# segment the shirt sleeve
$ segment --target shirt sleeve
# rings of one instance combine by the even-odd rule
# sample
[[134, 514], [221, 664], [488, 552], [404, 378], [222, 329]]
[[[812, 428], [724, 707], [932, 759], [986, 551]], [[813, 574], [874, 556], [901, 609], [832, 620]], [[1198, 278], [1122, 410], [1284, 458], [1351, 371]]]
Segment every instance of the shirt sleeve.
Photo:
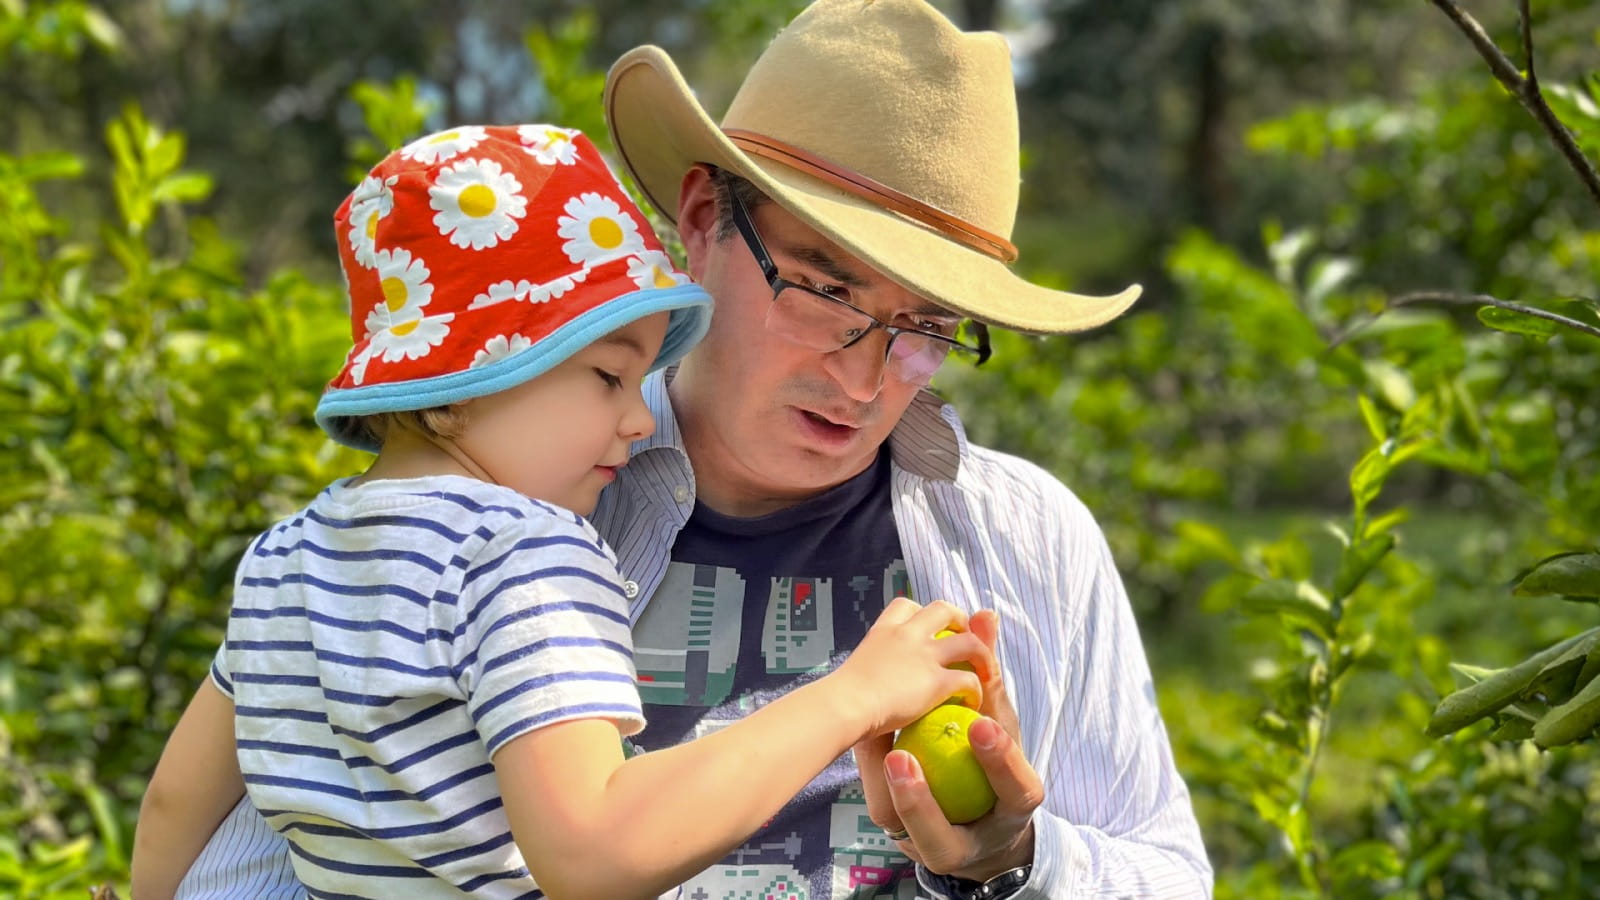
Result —
[[1063, 554], [1059, 583], [1069, 586], [1062, 636], [1067, 641], [1065, 706], [1058, 721], [1070, 724], [1071, 733], [1058, 735], [1058, 752], [1044, 775], [1048, 798], [1035, 815], [1035, 858], [1029, 880], [1016, 900], [1064, 900], [1068, 898], [1131, 895], [1179, 898], [1210, 898], [1213, 878], [1185, 783], [1178, 772], [1156, 702], [1153, 681], [1131, 606], [1103, 535], [1086, 509], [1065, 491], [1058, 518], [1061, 530], [1054, 536], [1069, 552]]
[[230, 668], [227, 657], [228, 649], [226, 639], [219, 646], [210, 668], [210, 677], [213, 683], [230, 701], [234, 699], [234, 693]]
[[457, 607], [459, 617], [454, 644], [455, 668], [473, 720], [491, 756], [508, 740], [540, 727], [579, 718], [604, 718], [614, 722], [624, 737], [638, 732], [644, 724], [641, 702], [636, 688], [628, 611], [614, 557], [587, 523], [552, 513], [536, 513], [496, 532], [466, 569]]

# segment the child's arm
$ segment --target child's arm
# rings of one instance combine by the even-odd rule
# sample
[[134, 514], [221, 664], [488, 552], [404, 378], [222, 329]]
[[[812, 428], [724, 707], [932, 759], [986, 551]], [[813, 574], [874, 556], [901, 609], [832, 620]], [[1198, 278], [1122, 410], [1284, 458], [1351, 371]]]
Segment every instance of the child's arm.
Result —
[[955, 694], [976, 700], [980, 684], [977, 674], [944, 668], [958, 661], [971, 660], [985, 678], [996, 670], [992, 653], [970, 633], [936, 641], [932, 635], [964, 618], [955, 608], [941, 602], [922, 609], [902, 598], [889, 606], [855, 652], [835, 672], [790, 692], [727, 728], [678, 746], [623, 760], [617, 728], [606, 719], [573, 720], [537, 729], [506, 742], [493, 759], [516, 842], [541, 889], [551, 898], [655, 897], [722, 858], [763, 824], [816, 775], [859, 740], [904, 725]]
[[171, 899], [187, 871], [221, 821], [237, 803], [245, 791], [236, 756], [233, 702], [207, 677], [187, 707], [166, 746], [142, 801], [134, 843], [131, 893], [134, 900]]

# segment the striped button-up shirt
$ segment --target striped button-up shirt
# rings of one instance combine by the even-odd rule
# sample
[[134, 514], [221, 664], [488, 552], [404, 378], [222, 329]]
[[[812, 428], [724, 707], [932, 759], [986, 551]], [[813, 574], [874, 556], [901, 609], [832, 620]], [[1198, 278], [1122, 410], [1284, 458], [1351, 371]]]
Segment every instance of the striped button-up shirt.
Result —
[[[1021, 900], [1068, 900], [1074, 898], [1190, 898], [1211, 896], [1212, 870], [1156, 704], [1153, 682], [1129, 602], [1102, 533], [1085, 506], [1053, 476], [1025, 460], [969, 444], [954, 410], [928, 391], [915, 398], [891, 436], [893, 512], [915, 597], [945, 599], [971, 613], [988, 607], [1000, 612], [999, 661], [1021, 724], [1023, 753], [1043, 779], [1047, 797], [1034, 816], [1036, 858]], [[644, 394], [658, 422], [655, 434], [634, 446], [634, 457], [602, 497], [593, 522], [616, 550], [621, 570], [630, 581], [631, 612], [635, 622], [667, 570], [673, 542], [694, 508], [695, 480], [667, 394], [665, 375], [648, 378]], [[262, 860], [273, 847], [257, 814], [242, 810], [229, 817], [190, 872], [184, 888], [231, 883], [229, 891], [195, 890], [180, 897], [268, 897], [285, 869]]]

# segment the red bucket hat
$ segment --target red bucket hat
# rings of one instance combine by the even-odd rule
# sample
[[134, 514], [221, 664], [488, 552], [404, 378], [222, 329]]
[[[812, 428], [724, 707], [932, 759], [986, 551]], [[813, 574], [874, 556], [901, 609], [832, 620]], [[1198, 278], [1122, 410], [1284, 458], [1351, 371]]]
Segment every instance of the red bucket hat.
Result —
[[353, 347], [317, 405], [316, 421], [335, 441], [375, 451], [352, 421], [361, 416], [434, 407], [506, 390], [540, 375], [602, 336], [640, 318], [662, 311], [670, 312], [667, 334], [653, 369], [674, 363], [703, 336], [710, 321], [711, 297], [675, 267], [647, 222], [588, 139], [578, 131], [547, 125], [458, 127], [421, 138], [381, 160], [334, 215], [341, 265], [349, 287]]

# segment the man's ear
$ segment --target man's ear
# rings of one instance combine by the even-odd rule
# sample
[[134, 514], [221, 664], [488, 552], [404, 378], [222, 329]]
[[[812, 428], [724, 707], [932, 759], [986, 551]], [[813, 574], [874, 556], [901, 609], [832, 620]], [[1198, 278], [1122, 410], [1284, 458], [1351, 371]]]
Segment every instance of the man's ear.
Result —
[[701, 281], [709, 244], [717, 239], [718, 213], [709, 166], [698, 164], [686, 171], [680, 188], [677, 227], [685, 250], [687, 269], [691, 278]]

